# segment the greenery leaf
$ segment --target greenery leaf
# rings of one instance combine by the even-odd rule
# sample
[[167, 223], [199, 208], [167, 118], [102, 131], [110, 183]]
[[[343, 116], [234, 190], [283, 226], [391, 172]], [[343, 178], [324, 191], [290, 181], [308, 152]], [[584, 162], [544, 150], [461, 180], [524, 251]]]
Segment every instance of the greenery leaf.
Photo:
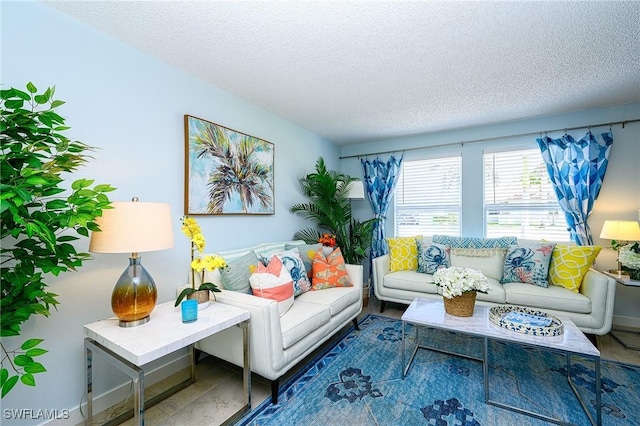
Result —
[[34, 376], [30, 373], [26, 373], [20, 377], [21, 382], [26, 385], [29, 386], [35, 386], [35, 380]]
[[37, 89], [33, 83], [32, 82], [28, 82], [30, 83], [27, 83], [26, 87], [29, 92], [33, 94], [33, 93], [37, 93]]
[[38, 345], [45, 340], [41, 339], [28, 339], [22, 344], [20, 348], [23, 350], [27, 350], [33, 348]]
[[214, 284], [210, 282], [204, 282], [206, 283], [202, 283], [199, 287], [198, 290], [208, 290], [214, 292], [221, 292], [221, 290]]
[[33, 362], [28, 365], [24, 367], [25, 372], [30, 373], [38, 373], [45, 372], [47, 371], [45, 367], [40, 363], [36, 362]]
[[32, 358], [21, 354], [22, 355], [17, 355], [14, 359], [14, 363], [18, 366], [26, 366], [31, 364], [34, 362]]
[[1, 397], [4, 398], [7, 393], [14, 387], [18, 380], [19, 376], [15, 375], [6, 380], [4, 384], [2, 386], [2, 390]]
[[178, 296], [174, 305], [175, 306], [177, 307], [180, 303], [186, 296], [195, 292], [196, 290], [192, 288], [188, 287], [190, 288], [185, 288]]
[[31, 349], [26, 352], [26, 355], [30, 357], [33, 357], [42, 355], [48, 352], [47, 350], [38, 348], [33, 348], [35, 349]]
[[24, 101], [20, 99], [18, 100], [9, 100], [5, 101], [5, 108], [10, 109], [20, 109], [24, 105]]

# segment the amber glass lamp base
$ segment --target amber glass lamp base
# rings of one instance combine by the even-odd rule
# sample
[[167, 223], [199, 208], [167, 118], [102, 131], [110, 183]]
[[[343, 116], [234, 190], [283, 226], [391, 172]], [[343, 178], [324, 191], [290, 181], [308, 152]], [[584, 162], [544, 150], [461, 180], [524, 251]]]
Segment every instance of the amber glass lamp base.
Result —
[[156, 305], [157, 297], [157, 292], [155, 284], [152, 278], [140, 262], [140, 257], [135, 256], [130, 258], [130, 263], [118, 280], [112, 294], [112, 309], [119, 321], [120, 327], [132, 327], [144, 324], [149, 321], [151, 313]]

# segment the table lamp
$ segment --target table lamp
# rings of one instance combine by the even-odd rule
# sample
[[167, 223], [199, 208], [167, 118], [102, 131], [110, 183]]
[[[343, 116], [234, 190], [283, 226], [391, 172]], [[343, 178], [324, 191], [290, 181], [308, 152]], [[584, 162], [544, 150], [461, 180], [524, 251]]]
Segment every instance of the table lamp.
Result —
[[617, 248], [618, 256], [618, 269], [608, 271], [611, 273], [617, 274], [619, 277], [623, 273], [621, 264], [619, 260], [620, 251], [621, 247], [632, 241], [640, 241], [640, 224], [636, 221], [610, 220], [605, 220], [600, 236], [600, 238], [612, 240], [612, 247]]
[[165, 203], [140, 202], [135, 198], [130, 202], [112, 202], [112, 209], [103, 209], [103, 215], [95, 220], [101, 230], [91, 233], [89, 251], [97, 253], [130, 253], [129, 264], [120, 277], [113, 290], [111, 303], [113, 311], [119, 321], [120, 327], [134, 327], [148, 322], [157, 300], [157, 290], [153, 279], [142, 265], [139, 253], [167, 249], [173, 247], [173, 234], [170, 205]]

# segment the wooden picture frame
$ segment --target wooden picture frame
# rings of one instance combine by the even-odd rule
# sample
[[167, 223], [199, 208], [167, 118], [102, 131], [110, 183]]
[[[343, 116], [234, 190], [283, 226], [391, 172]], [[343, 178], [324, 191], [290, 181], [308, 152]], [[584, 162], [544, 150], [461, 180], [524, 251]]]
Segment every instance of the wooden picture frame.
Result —
[[185, 215], [269, 215], [275, 213], [274, 179], [274, 144], [269, 142], [191, 115], [184, 115], [185, 133], [185, 188], [184, 211]]

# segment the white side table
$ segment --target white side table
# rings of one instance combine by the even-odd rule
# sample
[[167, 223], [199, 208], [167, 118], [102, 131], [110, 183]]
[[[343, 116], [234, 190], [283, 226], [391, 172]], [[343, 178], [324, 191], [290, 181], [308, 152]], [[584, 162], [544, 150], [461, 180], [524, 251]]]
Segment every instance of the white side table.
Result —
[[[136, 327], [127, 328], [119, 327], [117, 318], [102, 320], [84, 326], [85, 342], [85, 368], [87, 376], [86, 388], [87, 394], [87, 414], [86, 425], [93, 425], [92, 396], [92, 357], [94, 352], [104, 355], [109, 362], [132, 378], [134, 394], [134, 408], [104, 424], [115, 425], [131, 417], [135, 417], [135, 424], [144, 425], [144, 414], [145, 406], [151, 406], [195, 382], [194, 343], [204, 338], [233, 326], [240, 326], [243, 330], [243, 344], [244, 352], [243, 381], [246, 404], [225, 423], [231, 424], [251, 409], [251, 375], [248, 338], [250, 313], [243, 309], [212, 302], [209, 307], [198, 312], [198, 320], [188, 324], [182, 323], [180, 306], [174, 307], [174, 300], [155, 306], [149, 322]], [[144, 395], [144, 372], [141, 366], [184, 347], [190, 347], [190, 377], [145, 402]]]
[[[640, 351], [640, 332], [636, 331], [623, 330], [612, 328], [610, 333], [624, 348], [629, 350]], [[620, 284], [626, 286], [640, 288], [640, 281], [630, 279], [629, 275], [618, 275], [607, 271], [603, 271], [604, 274], [616, 280]]]

